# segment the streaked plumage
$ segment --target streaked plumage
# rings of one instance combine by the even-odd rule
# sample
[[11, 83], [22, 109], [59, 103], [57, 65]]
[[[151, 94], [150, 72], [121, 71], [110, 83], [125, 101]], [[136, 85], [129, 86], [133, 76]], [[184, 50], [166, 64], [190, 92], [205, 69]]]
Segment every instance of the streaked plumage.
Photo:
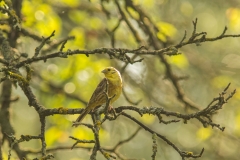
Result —
[[[80, 122], [84, 119], [86, 115], [97, 108], [106, 103], [106, 97], [104, 93], [106, 89], [106, 85], [108, 82], [108, 96], [110, 97], [115, 96], [111, 99], [110, 104], [110, 105], [115, 101], [118, 99], [121, 94], [122, 90], [122, 79], [120, 74], [119, 71], [112, 67], [107, 67], [101, 72], [105, 74], [105, 78], [100, 82], [95, 90], [92, 95], [87, 106], [80, 116], [77, 118], [76, 122]], [[74, 125], [72, 126], [78, 126], [76, 125], [72, 124]]]

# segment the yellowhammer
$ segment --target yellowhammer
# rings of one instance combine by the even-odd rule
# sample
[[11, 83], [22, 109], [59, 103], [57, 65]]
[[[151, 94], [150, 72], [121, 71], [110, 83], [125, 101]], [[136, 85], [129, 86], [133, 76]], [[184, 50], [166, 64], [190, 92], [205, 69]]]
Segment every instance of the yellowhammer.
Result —
[[[120, 95], [122, 91], [122, 79], [120, 74], [118, 70], [113, 67], [108, 67], [101, 71], [104, 73], [105, 77], [98, 85], [91, 97], [87, 106], [82, 113], [77, 119], [76, 122], [81, 122], [88, 113], [106, 103], [106, 96], [104, 92], [106, 91], [106, 85], [108, 82], [108, 96], [110, 97], [115, 96], [111, 99], [110, 104], [110, 105], [119, 98]], [[73, 124], [73, 126], [78, 126], [74, 124]]]

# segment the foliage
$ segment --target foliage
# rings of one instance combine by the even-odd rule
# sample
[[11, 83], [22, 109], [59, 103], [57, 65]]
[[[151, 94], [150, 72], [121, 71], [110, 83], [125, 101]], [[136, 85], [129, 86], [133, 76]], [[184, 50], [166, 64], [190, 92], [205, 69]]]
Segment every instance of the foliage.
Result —
[[[50, 0], [37, 0], [33, 1], [23, 0], [2, 0], [0, 4], [0, 22], [1, 78], [0, 139], [0, 159], [72, 159], [178, 159], [197, 158], [205, 160], [210, 159], [238, 159], [240, 155], [238, 151], [240, 145], [238, 141], [240, 134], [239, 85], [239, 58], [237, 54], [239, 49], [239, 38], [240, 8], [234, 7], [238, 2], [234, 0], [228, 1], [221, 0], [217, 3], [210, 1], [125, 0]], [[93, 91], [102, 78], [101, 70], [108, 66], [113, 66], [119, 69], [122, 75], [124, 82], [123, 94], [114, 105], [114, 112], [105, 112], [103, 107], [85, 118], [81, 125], [76, 128], [72, 128], [72, 123], [84, 109]]]

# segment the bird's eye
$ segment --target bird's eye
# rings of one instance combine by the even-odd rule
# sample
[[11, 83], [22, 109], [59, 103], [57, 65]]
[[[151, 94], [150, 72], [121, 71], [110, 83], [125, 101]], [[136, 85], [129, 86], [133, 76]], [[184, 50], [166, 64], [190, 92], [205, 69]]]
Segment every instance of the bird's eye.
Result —
[[111, 69], [108, 69], [109, 72]]

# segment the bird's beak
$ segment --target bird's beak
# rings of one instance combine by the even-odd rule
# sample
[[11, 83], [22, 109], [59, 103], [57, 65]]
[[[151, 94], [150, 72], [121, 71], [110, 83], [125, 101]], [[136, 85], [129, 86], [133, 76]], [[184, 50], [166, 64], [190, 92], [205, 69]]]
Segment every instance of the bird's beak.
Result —
[[105, 74], [106, 73], [106, 69], [102, 70], [101, 72]]

